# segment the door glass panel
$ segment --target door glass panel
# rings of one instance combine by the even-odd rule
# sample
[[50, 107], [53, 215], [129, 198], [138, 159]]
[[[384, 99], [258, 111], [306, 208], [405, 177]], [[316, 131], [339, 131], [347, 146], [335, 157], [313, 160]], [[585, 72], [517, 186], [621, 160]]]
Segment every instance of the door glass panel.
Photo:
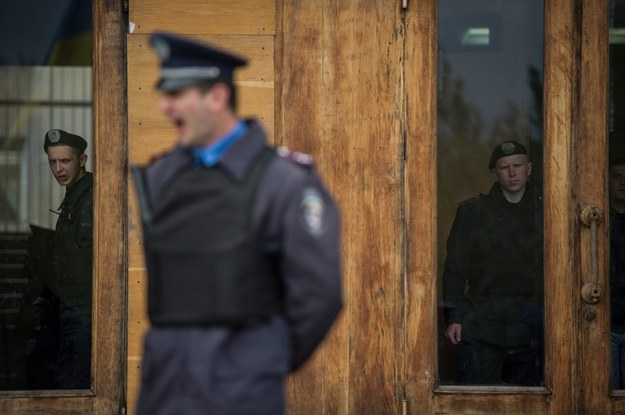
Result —
[[[92, 164], [92, 71], [91, 0], [24, 0], [2, 2], [0, 8], [0, 390], [65, 389], [90, 389], [92, 277], [92, 178], [90, 173]], [[88, 146], [81, 152], [81, 140], [58, 132], [50, 134], [48, 151], [44, 153], [44, 135], [55, 128], [82, 137]]]
[[542, 104], [543, 82], [543, 0], [438, 0], [438, 154], [438, 261], [441, 272], [439, 283], [439, 338], [438, 359], [440, 385], [496, 385], [539, 386], [544, 385], [542, 183], [543, 125]]
[[625, 75], [625, 0], [612, 0], [611, 6], [609, 42], [610, 42], [609, 129], [609, 145], [610, 161], [609, 170], [610, 224], [610, 270], [612, 363], [612, 389], [625, 389]]

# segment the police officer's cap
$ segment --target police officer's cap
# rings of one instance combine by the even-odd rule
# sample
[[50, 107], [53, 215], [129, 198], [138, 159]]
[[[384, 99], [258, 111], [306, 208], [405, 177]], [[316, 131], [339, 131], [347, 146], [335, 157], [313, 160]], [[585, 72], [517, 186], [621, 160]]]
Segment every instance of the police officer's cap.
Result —
[[81, 137], [77, 135], [58, 129], [52, 129], [47, 132], [44, 137], [44, 150], [47, 154], [48, 146], [65, 145], [70, 146], [77, 149], [82, 153], [84, 152], [87, 146], [87, 142]]
[[527, 154], [527, 151], [524, 145], [514, 141], [505, 141], [494, 148], [491, 155], [489, 163], [489, 169], [493, 169], [497, 161], [498, 160], [504, 157], [521, 154]]
[[155, 87], [163, 91], [174, 91], [192, 85], [211, 80], [233, 81], [233, 70], [248, 63], [244, 59], [209, 45], [196, 42], [189, 39], [162, 32], [156, 32], [151, 35], [150, 40], [152, 46], [160, 59], [160, 78]]

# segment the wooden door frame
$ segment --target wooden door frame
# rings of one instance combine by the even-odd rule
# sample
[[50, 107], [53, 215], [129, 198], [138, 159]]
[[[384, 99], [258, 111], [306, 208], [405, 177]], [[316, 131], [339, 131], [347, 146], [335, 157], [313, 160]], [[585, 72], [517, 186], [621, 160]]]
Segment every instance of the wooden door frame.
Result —
[[[545, 388], [479, 388], [440, 387], [437, 383], [436, 282], [437, 269], [436, 216], [436, 61], [436, 0], [411, 3], [406, 18], [406, 50], [405, 69], [406, 107], [407, 155], [406, 172], [407, 228], [408, 242], [406, 272], [406, 352], [403, 376], [409, 413], [520, 413], [608, 413], [610, 402], [605, 373], [609, 373], [609, 344], [598, 326], [609, 327], [609, 311], [606, 301], [592, 307], [599, 317], [585, 334], [583, 314], [589, 306], [583, 306], [580, 297], [581, 277], [588, 268], [587, 230], [580, 227], [578, 216], [580, 208], [589, 203], [599, 205], [607, 221], [606, 188], [587, 178], [588, 166], [607, 172], [606, 160], [607, 138], [607, 90], [605, 58], [607, 51], [607, 0], [591, 4], [578, 0], [545, 0], [544, 123], [544, 212], [545, 234], [557, 237], [545, 239], [545, 293], [553, 293], [545, 303], [546, 353]], [[600, 262], [607, 264], [606, 237], [599, 244]], [[590, 366], [583, 381], [574, 362], [584, 362]], [[617, 393], [612, 399], [613, 409], [625, 407], [624, 399]], [[597, 354], [599, 338], [603, 342]], [[598, 355], [600, 362], [592, 362]]]
[[126, 323], [127, 181], [127, 153], [126, 149], [127, 121], [126, 88], [126, 16], [122, 0], [93, 0], [93, 98], [94, 152], [94, 218], [94, 223], [93, 314], [92, 385], [91, 390], [79, 391], [15, 391], [0, 392], [0, 413], [7, 414], [38, 413], [71, 415], [94, 414], [121, 414], [125, 404], [126, 376], [125, 372], [126, 348], [125, 331]]

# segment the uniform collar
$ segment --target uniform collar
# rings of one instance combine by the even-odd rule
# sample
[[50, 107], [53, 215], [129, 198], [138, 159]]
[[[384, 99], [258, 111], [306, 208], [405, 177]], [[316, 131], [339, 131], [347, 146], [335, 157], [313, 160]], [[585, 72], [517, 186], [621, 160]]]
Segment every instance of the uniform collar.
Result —
[[261, 151], [265, 148], [266, 136], [259, 123], [254, 120], [245, 120], [246, 132], [225, 151], [219, 165], [236, 180], [240, 181], [244, 179], [249, 171], [249, 167], [258, 156]]
[[86, 174], [77, 182], [69, 188], [66, 188], [65, 196], [59, 209], [60, 209], [65, 205], [72, 206], [79, 200], [83, 193], [84, 193], [93, 187], [93, 176], [91, 172], [86, 172]]
[[526, 184], [524, 193], [518, 203], [514, 203], [507, 201], [499, 183], [498, 182], [494, 182], [489, 192], [489, 195], [500, 204], [505, 204], [522, 206], [528, 203], [528, 201], [533, 199], [534, 189], [529, 180]]
[[194, 157], [199, 164], [209, 168], [217, 164], [222, 158], [227, 149], [235, 143], [239, 138], [245, 134], [247, 127], [244, 122], [238, 121], [234, 128], [228, 134], [205, 147], [195, 148], [193, 150]]

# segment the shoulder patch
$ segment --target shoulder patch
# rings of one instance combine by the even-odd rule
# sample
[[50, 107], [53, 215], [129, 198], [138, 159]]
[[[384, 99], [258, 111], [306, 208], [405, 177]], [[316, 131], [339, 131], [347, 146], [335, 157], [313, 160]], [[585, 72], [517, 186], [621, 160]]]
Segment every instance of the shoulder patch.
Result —
[[298, 152], [290, 150], [285, 147], [276, 147], [276, 154], [281, 157], [292, 161], [300, 165], [307, 167], [311, 167], [315, 164], [312, 156], [308, 154]]
[[484, 196], [483, 194], [479, 194], [472, 197], [458, 203], [458, 206], [464, 206], [472, 203], [480, 199]]

